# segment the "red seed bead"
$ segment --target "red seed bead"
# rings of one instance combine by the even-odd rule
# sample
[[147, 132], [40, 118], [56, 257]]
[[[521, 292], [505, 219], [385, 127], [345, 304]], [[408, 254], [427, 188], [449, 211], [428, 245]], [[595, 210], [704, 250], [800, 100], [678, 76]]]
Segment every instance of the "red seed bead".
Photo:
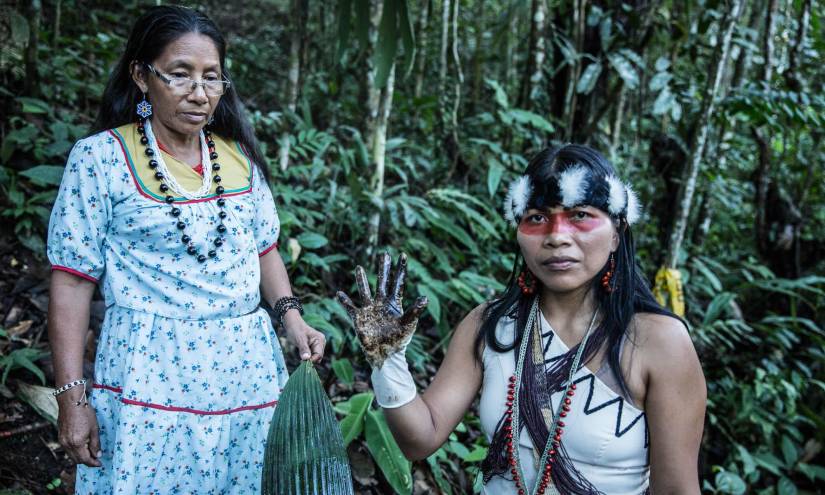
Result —
[[575, 383], [574, 383], [572, 384], [571, 384], [570, 388], [574, 390], [576, 390], [577, 387]]
[[516, 376], [515, 375], [511, 375], [509, 379], [510, 382], [515, 382], [516, 378]]
[[518, 492], [519, 495], [524, 495], [524, 493], [525, 493], [523, 489], [519, 489]]
[[550, 473], [552, 469], [552, 465], [548, 460], [548, 464], [545, 465], [545, 473]]
[[565, 427], [566, 425], [563, 421], [559, 421], [558, 424], [559, 427]]
[[557, 428], [556, 431], [557, 434], [560, 435], [563, 433], [563, 429], [561, 428]]
[[553, 449], [552, 448], [549, 452], [549, 456], [554, 456], [556, 453], [557, 452]]
[[554, 437], [554, 440], [558, 442], [559, 440], [560, 442], [561, 435], [557, 433]]
[[568, 396], [573, 396], [575, 393], [575, 391], [571, 389], [572, 390], [568, 390], [567, 393]]
[[515, 467], [516, 463], [515, 459], [511, 459], [510, 461], [510, 465], [514, 467]]
[[563, 411], [560, 413], [560, 417], [565, 417], [567, 416], [567, 412], [566, 411]]
[[566, 404], [563, 406], [563, 410], [566, 412], [569, 412], [570, 410], [570, 408], [568, 404]]
[[508, 397], [508, 400], [512, 401], [514, 398], [514, 394], [508, 394], [507, 399]]
[[510, 400], [506, 402], [507, 408], [512, 407], [513, 403], [513, 402], [514, 401]]
[[569, 406], [571, 403], [572, 402], [570, 398], [565, 398], [564, 403]]

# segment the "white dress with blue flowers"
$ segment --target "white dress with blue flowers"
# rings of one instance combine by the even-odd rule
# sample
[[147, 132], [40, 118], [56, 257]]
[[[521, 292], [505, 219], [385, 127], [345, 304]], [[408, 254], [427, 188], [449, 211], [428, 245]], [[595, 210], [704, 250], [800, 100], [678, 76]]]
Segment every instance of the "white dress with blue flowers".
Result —
[[[196, 246], [205, 254], [217, 236], [218, 211], [216, 194], [194, 201], [174, 198], [183, 214], [173, 219], [149, 167], [133, 123], [80, 140], [71, 151], [49, 226], [48, 255], [54, 269], [63, 270], [99, 283], [107, 308], [98, 345], [90, 402], [97, 412], [103, 453], [101, 468], [78, 466], [76, 489], [79, 494], [142, 493], [259, 493], [264, 446], [270, 419], [288, 375], [279, 344], [267, 313], [259, 308], [260, 256], [276, 246], [279, 222], [269, 187], [238, 144], [214, 136], [224, 179], [228, 231], [215, 256], [202, 263], [187, 253], [176, 224], [181, 219]], [[167, 165], [183, 185], [200, 183], [196, 170], [164, 154]]]

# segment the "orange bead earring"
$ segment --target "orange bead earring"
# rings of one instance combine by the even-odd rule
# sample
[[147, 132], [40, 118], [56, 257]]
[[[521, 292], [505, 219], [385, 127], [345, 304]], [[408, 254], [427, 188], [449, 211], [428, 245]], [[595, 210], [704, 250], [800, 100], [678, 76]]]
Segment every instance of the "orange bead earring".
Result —
[[526, 269], [519, 274], [518, 279], [518, 285], [521, 290], [523, 295], [527, 296], [531, 295], [535, 292], [536, 286], [536, 279], [532, 273]]
[[608, 271], [604, 274], [602, 278], [601, 283], [603, 287], [606, 292], [611, 293], [615, 291], [615, 287], [611, 285], [612, 279], [615, 274], [615, 267], [616, 265], [614, 256], [612, 252], [610, 255], [609, 262], [610, 265]]

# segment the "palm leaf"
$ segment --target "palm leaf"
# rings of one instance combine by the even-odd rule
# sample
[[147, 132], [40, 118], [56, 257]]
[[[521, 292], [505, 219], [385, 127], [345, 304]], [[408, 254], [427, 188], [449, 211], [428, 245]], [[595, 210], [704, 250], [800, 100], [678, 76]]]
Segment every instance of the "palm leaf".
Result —
[[310, 361], [304, 361], [290, 377], [281, 395], [279, 403], [274, 412], [267, 440], [262, 478], [262, 493], [273, 495], [306, 495], [310, 494], [353, 495], [353, 490], [349, 463], [341, 432], [330, 402], [323, 389], [317, 373]]

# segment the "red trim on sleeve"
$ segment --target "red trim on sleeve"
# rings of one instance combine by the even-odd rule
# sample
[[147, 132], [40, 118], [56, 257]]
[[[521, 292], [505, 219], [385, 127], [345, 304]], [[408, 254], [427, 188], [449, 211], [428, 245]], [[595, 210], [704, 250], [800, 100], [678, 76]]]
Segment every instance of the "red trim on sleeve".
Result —
[[54, 271], [56, 270], [66, 272], [68, 273], [84, 279], [92, 282], [96, 284], [99, 283], [99, 280], [89, 275], [73, 269], [64, 266], [58, 265], [52, 265], [50, 270]]
[[259, 257], [261, 257], [265, 255], [274, 249], [276, 249], [279, 247], [279, 243], [275, 241], [275, 243], [271, 245], [263, 251], [259, 253]]

